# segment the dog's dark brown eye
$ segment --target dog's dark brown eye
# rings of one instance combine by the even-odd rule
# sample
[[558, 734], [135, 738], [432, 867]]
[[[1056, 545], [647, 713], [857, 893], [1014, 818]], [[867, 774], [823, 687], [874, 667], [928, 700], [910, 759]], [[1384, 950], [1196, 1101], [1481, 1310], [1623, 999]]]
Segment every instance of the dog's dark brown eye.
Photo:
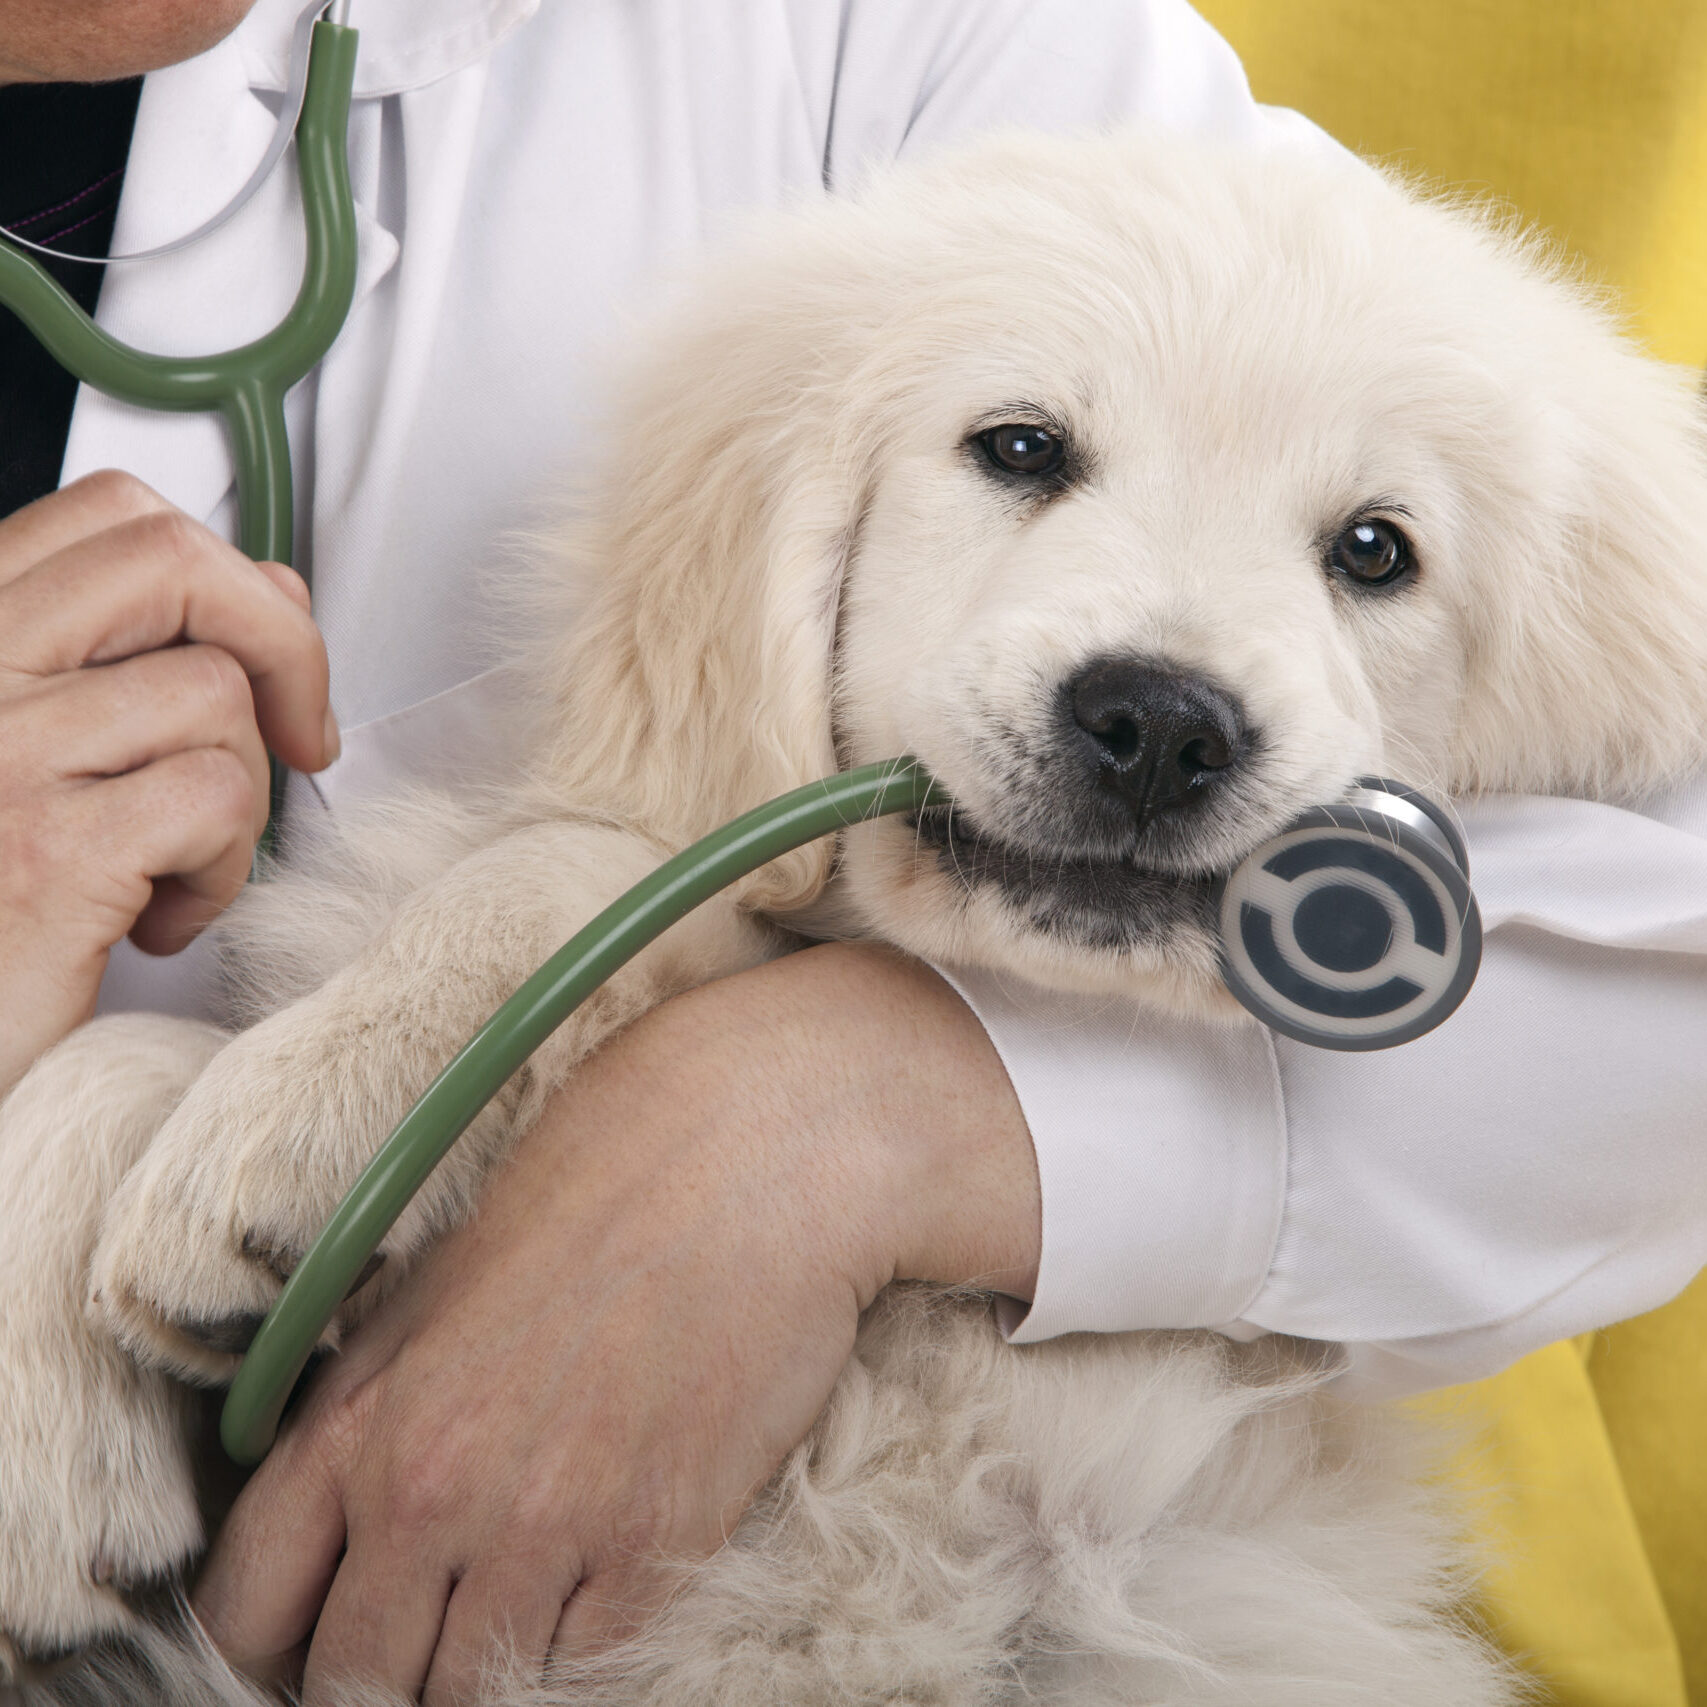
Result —
[[1389, 522], [1374, 518], [1364, 518], [1347, 527], [1334, 541], [1329, 554], [1330, 567], [1358, 585], [1369, 587], [1387, 586], [1399, 581], [1412, 569], [1413, 561], [1410, 544], [1403, 533]]
[[1028, 424], [1011, 423], [992, 427], [977, 435], [978, 442], [992, 463], [1006, 473], [1035, 476], [1052, 474], [1060, 469], [1065, 457], [1065, 444], [1060, 436], [1044, 427]]

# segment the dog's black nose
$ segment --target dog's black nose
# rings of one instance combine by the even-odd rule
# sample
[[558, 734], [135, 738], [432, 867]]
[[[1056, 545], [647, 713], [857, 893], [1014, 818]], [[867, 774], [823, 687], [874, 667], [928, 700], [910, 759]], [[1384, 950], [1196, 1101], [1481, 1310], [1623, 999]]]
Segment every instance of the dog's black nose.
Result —
[[1180, 806], [1197, 797], [1235, 765], [1240, 755], [1243, 720], [1235, 700], [1202, 678], [1130, 659], [1095, 662], [1067, 684], [1066, 696], [1081, 754], [1094, 768], [1100, 785], [1114, 792], [1132, 811], [1141, 825], [1156, 812]]

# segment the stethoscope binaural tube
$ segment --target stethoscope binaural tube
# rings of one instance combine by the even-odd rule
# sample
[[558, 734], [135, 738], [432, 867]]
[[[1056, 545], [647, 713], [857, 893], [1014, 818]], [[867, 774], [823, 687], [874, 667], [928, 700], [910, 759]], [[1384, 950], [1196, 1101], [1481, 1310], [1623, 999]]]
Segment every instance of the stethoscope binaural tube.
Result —
[[51, 355], [80, 381], [125, 402], [164, 411], [220, 413], [230, 433], [239, 503], [239, 545], [250, 558], [290, 563], [293, 556], [293, 478], [283, 405], [288, 390], [321, 361], [342, 327], [353, 300], [357, 266], [357, 229], [348, 173], [346, 139], [358, 39], [357, 30], [321, 19], [313, 24], [302, 110], [295, 129], [306, 237], [303, 279], [291, 310], [273, 331], [239, 349], [204, 357], [166, 357], [133, 349], [97, 326], [43, 268], [19, 246], [0, 235], [0, 303], [17, 314]]
[[[916, 760], [901, 758], [826, 778], [758, 807], [675, 856], [585, 926], [501, 1006], [436, 1079], [376, 1153], [287, 1282], [250, 1346], [227, 1396], [221, 1419], [221, 1443], [238, 1464], [255, 1464], [269, 1451], [287, 1400], [321, 1335], [402, 1211], [450, 1147], [521, 1064], [595, 989], [672, 924], [723, 888], [811, 840], [872, 818], [949, 802]], [[1368, 905], [1383, 881], [1397, 897], [1385, 917], [1435, 894], [1406, 862], [1423, 861], [1456, 920], [1457, 962], [1430, 984], [1429, 1025], [1450, 1012], [1440, 992], [1450, 988], [1454, 1007], [1474, 976], [1481, 938], [1461, 836], [1445, 811], [1419, 794], [1382, 779], [1362, 779], [1350, 801], [1310, 811], [1242, 863], [1225, 887], [1236, 917], [1247, 867], [1257, 875], [1256, 902], [1275, 903], [1261, 884], [1296, 884], [1299, 902], [1337, 886], [1352, 896], [1350, 930], [1331, 925], [1331, 898], [1306, 905], [1291, 934], [1327, 960], [1364, 963], [1362, 973], [1343, 975], [1379, 987], [1381, 954], [1433, 941], [1431, 917], [1405, 931], [1391, 922], [1384, 935]], [[1366, 1016], [1341, 1040], [1326, 1026], [1307, 1041], [1334, 1048], [1381, 1048], [1420, 1034], [1416, 1005], [1400, 1003], [1382, 1043]], [[1294, 846], [1309, 850], [1281, 863], [1307, 867], [1308, 878], [1277, 876], [1264, 865]], [[1265, 1019], [1260, 976], [1233, 992]], [[1457, 873], [1456, 891], [1442, 873]]]

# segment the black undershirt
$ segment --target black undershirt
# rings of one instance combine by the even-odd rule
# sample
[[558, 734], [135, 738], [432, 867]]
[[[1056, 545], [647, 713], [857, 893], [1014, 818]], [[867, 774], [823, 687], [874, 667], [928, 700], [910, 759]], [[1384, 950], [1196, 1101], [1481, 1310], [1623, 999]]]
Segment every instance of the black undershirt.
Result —
[[[0, 88], [0, 226], [31, 240], [82, 255], [105, 255], [109, 249], [142, 79], [105, 84], [8, 85]], [[77, 382], [53, 361], [10, 311], [0, 306], [0, 517], [58, 487]], [[106, 268], [47, 259], [43, 264], [87, 312], [93, 313]]]

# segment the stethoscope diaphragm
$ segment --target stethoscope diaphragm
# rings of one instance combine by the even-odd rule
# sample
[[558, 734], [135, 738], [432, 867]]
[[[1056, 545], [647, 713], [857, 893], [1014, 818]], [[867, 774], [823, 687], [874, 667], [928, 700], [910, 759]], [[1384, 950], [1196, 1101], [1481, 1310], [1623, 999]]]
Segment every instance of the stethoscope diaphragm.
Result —
[[1235, 997], [1258, 1018], [1288, 1037], [1320, 1047], [1349, 1051], [1380, 1050], [1410, 1041], [1437, 1026], [1458, 1007], [1476, 977], [1481, 955], [1481, 921], [1470, 885], [1464, 836], [1448, 809], [1389, 778], [1366, 777], [1346, 800], [1309, 809], [1247, 857], [1220, 885], [1216, 896], [1224, 982]]

